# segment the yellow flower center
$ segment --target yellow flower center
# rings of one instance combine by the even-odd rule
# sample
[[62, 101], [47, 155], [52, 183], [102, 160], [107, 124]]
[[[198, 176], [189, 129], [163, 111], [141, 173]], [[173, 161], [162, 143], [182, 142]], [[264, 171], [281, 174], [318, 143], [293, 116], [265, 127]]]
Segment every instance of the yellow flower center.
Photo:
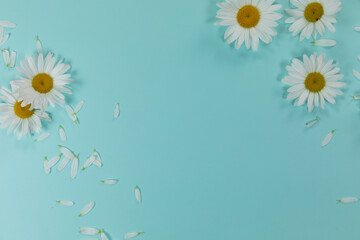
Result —
[[258, 9], [254, 6], [252, 5], [246, 5], [239, 9], [239, 10], [237, 14], [237, 20], [240, 25], [244, 28], [251, 28], [255, 27], [258, 23], [260, 19], [260, 13]]
[[307, 5], [304, 12], [304, 16], [308, 22], [316, 22], [321, 19], [322, 15], [323, 17], [324, 11], [323, 7], [321, 4], [317, 2], [314, 2]]
[[32, 82], [32, 87], [38, 92], [43, 94], [47, 93], [51, 91], [53, 87], [53, 81], [52, 77], [45, 73], [40, 73], [33, 77]]
[[14, 111], [15, 115], [19, 117], [20, 118], [24, 119], [29, 118], [34, 114], [35, 109], [29, 110], [31, 105], [32, 104], [29, 104], [24, 107], [21, 106], [22, 101], [16, 101], [14, 105]]
[[321, 73], [317, 72], [313, 72], [308, 74], [305, 80], [305, 85], [306, 89], [310, 91], [315, 93], [320, 91], [325, 87], [326, 83], [324, 76]]

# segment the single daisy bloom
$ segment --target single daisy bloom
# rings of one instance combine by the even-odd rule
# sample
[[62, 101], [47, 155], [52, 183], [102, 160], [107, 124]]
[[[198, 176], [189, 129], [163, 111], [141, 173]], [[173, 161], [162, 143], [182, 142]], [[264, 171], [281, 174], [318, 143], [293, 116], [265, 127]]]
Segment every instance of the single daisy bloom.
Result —
[[336, 23], [336, 18], [335, 14], [341, 10], [341, 0], [290, 0], [291, 4], [297, 8], [291, 9], [286, 9], [285, 12], [291, 16], [284, 22], [291, 23], [289, 30], [294, 37], [300, 33], [300, 41], [302, 41], [306, 38], [309, 39], [312, 34], [315, 40], [318, 32], [321, 36], [325, 33], [325, 28], [329, 29], [331, 32], [335, 32], [336, 30], [332, 23]]
[[51, 121], [49, 116], [46, 112], [39, 110], [35, 109], [31, 109], [30, 105], [21, 106], [22, 104], [22, 100], [20, 100], [16, 93], [11, 91], [4, 87], [0, 88], [1, 97], [0, 95], [0, 100], [4, 101], [4, 103], [0, 103], [0, 128], [8, 128], [8, 135], [12, 130], [19, 140], [23, 135], [28, 136], [34, 133], [40, 133], [42, 124], [41, 125], [41, 120]]
[[70, 65], [62, 63], [63, 59], [62, 59], [56, 64], [56, 59], [50, 51], [44, 59], [42, 52], [40, 52], [33, 57], [26, 56], [26, 60], [20, 62], [21, 67], [16, 68], [22, 76], [15, 75], [18, 79], [10, 83], [18, 87], [17, 91], [23, 107], [29, 104], [34, 108], [38, 108], [44, 111], [49, 104], [53, 107], [57, 104], [61, 106], [65, 103], [65, 97], [62, 93], [71, 94], [71, 87], [68, 85], [73, 82], [71, 75], [66, 73], [70, 69]]
[[342, 95], [342, 92], [338, 89], [347, 85], [343, 82], [338, 82], [345, 76], [337, 73], [341, 70], [333, 63], [333, 59], [326, 62], [326, 55], [324, 54], [318, 56], [316, 52], [309, 57], [306, 55], [303, 56], [303, 62], [297, 59], [293, 59], [291, 65], [286, 67], [289, 75], [283, 78], [282, 83], [292, 86], [288, 90], [287, 100], [292, 100], [296, 99], [294, 103], [295, 106], [300, 106], [307, 103], [308, 111], [311, 112], [315, 106], [317, 107], [320, 105], [324, 110], [325, 100], [335, 105], [335, 101], [334, 97], [337, 95]]
[[235, 48], [239, 49], [244, 42], [247, 49], [251, 47], [254, 52], [258, 50], [259, 39], [267, 44], [272, 41], [272, 37], [278, 34], [273, 28], [279, 25], [275, 22], [281, 18], [282, 18], [282, 14], [275, 12], [282, 7], [280, 4], [273, 4], [275, 0], [225, 0], [227, 1], [216, 4], [220, 8], [217, 12], [217, 16], [215, 16], [221, 20], [216, 21], [214, 25], [228, 26], [223, 39], [227, 39], [227, 43], [230, 44], [235, 41]]

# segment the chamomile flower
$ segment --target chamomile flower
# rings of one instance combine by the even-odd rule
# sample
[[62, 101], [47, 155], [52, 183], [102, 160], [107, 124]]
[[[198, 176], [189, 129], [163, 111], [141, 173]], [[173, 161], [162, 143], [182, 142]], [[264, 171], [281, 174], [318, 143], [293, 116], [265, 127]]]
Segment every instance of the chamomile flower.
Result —
[[307, 103], [308, 111], [311, 112], [315, 106], [318, 107], [319, 105], [324, 109], [325, 100], [335, 105], [335, 101], [334, 97], [337, 95], [341, 95], [343, 93], [338, 89], [347, 85], [343, 82], [339, 82], [343, 77], [343, 75], [339, 74], [340, 68], [330, 60], [326, 62], [326, 55], [324, 54], [318, 56], [316, 52], [309, 57], [306, 55], [303, 56], [303, 62], [297, 59], [293, 59], [291, 65], [286, 67], [289, 75], [282, 79], [282, 83], [292, 86], [288, 90], [287, 100], [292, 100], [296, 99], [294, 105], [296, 106], [300, 106]]
[[18, 93], [22, 102], [22, 106], [30, 104], [36, 108], [40, 108], [41, 110], [45, 110], [49, 104], [54, 107], [56, 104], [61, 105], [65, 103], [65, 97], [62, 93], [71, 94], [71, 92], [69, 84], [74, 81], [70, 79], [71, 75], [67, 73], [71, 65], [62, 63], [63, 59], [62, 59], [56, 64], [56, 59], [51, 52], [44, 58], [42, 52], [40, 52], [33, 57], [27, 56], [25, 61], [20, 62], [21, 67], [16, 68], [22, 76], [16, 76], [19, 80], [12, 81], [11, 84], [18, 86]]
[[3, 114], [0, 114], [0, 128], [8, 128], [8, 134], [12, 131], [16, 134], [19, 140], [23, 135], [29, 136], [34, 133], [40, 133], [42, 124], [41, 125], [41, 120], [45, 120], [49, 121], [51, 120], [47, 113], [43, 111], [36, 109], [31, 109], [30, 105], [21, 106], [22, 102], [16, 93], [11, 91], [4, 87], [2, 87], [0, 91], [1, 94], [0, 99], [4, 101], [4, 103], [0, 103], [0, 112]]
[[335, 14], [341, 10], [341, 0], [290, 0], [291, 4], [297, 8], [290, 9], [286, 9], [285, 12], [291, 16], [284, 22], [291, 23], [289, 30], [294, 37], [300, 33], [300, 41], [302, 41], [306, 38], [308, 39], [312, 36], [316, 39], [318, 33], [323, 36], [326, 28], [330, 30], [331, 32], [335, 32], [336, 30], [333, 24], [336, 23], [336, 19]]
[[228, 26], [224, 36], [228, 44], [235, 42], [235, 48], [239, 49], [244, 42], [247, 49], [251, 47], [254, 52], [258, 50], [259, 39], [260, 40], [267, 44], [271, 42], [273, 36], [277, 35], [277, 32], [272, 28], [278, 25], [276, 21], [282, 18], [282, 14], [275, 12], [282, 7], [280, 4], [273, 4], [274, 0], [227, 0], [216, 5], [220, 8], [217, 12], [217, 16], [216, 17], [220, 19], [214, 25], [219, 25]]

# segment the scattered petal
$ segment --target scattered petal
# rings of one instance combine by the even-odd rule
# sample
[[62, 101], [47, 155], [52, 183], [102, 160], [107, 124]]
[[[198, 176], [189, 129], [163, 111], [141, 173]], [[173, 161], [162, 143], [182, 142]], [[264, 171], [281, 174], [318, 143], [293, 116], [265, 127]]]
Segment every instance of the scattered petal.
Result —
[[95, 156], [92, 156], [88, 157], [88, 158], [83, 167], [82, 170], [84, 170], [92, 165], [95, 160]]
[[343, 203], [354, 203], [359, 201], [359, 199], [355, 197], [345, 197], [339, 200], [337, 200], [338, 202]]
[[95, 159], [93, 163], [95, 165], [99, 167], [102, 167], [102, 161], [100, 156], [98, 152], [94, 149], [93, 152], [94, 150], [94, 155]]
[[95, 202], [93, 201], [91, 202], [84, 207], [78, 216], [81, 217], [79, 216], [83, 216], [87, 214], [94, 208], [95, 204]]
[[133, 232], [125, 234], [125, 239], [129, 239], [137, 236], [144, 233], [145, 232]]
[[10, 65], [10, 55], [8, 50], [3, 49], [2, 52], [3, 57], [6, 67], [9, 67]]
[[59, 155], [54, 157], [48, 161], [48, 164], [51, 169], [54, 165], [58, 164], [57, 163], [60, 159], [62, 155], [63, 154], [59, 154]]
[[119, 103], [117, 103], [115, 108], [114, 111], [114, 117], [115, 119], [118, 118], [119, 114], [120, 114]]
[[95, 228], [89, 227], [80, 227], [80, 231], [79, 229], [80, 234], [87, 235], [96, 235], [100, 233], [100, 230]]
[[44, 169], [46, 174], [50, 174], [50, 172], [49, 161], [48, 161], [46, 156], [45, 155], [44, 162]]
[[107, 180], [101, 180], [100, 182], [104, 183], [105, 184], [111, 185], [119, 183], [118, 182], [118, 180], [116, 179], [111, 179]]
[[50, 135], [49, 131], [48, 133], [46, 133], [40, 136], [34, 140], [34, 142], [38, 142], [43, 140], [49, 137]]
[[12, 28], [16, 27], [16, 24], [12, 22], [4, 20], [0, 20], [0, 26], [8, 28]]
[[76, 178], [78, 170], [79, 161], [77, 156], [74, 156], [76, 157], [72, 159], [71, 174], [71, 178], [74, 179]]
[[76, 107], [73, 114], [74, 114], [78, 113], [81, 109], [84, 103], [84, 101], [80, 101]]
[[16, 57], [17, 53], [15, 51], [11, 51], [10, 58], [10, 68], [14, 68], [16, 63]]
[[335, 131], [336, 130], [332, 130], [324, 139], [321, 145], [323, 147], [329, 144], [329, 143], [333, 137], [333, 135]]
[[63, 156], [67, 157], [71, 159], [74, 159], [75, 157], [74, 153], [72, 151], [65, 147], [60, 145], [58, 145], [60, 149], [60, 151], [65, 155]]
[[356, 95], [354, 96], [353, 97], [354, 100], [359, 100], [360, 99], [360, 95]]
[[101, 240], [108, 240], [108, 238], [102, 230], [101, 233]]
[[135, 190], [135, 194], [136, 200], [140, 203], [142, 201], [141, 197], [141, 193], [139, 188], [136, 184]]
[[59, 133], [60, 137], [63, 142], [66, 142], [67, 138], [66, 134], [63, 127], [60, 125], [59, 128]]
[[64, 200], [60, 200], [55, 202], [57, 202], [57, 203], [67, 206], [73, 206], [74, 204], [74, 202], [72, 201]]
[[317, 116], [315, 117], [317, 118], [306, 123], [307, 128], [308, 127], [311, 127], [316, 124], [319, 120], [319, 117]]
[[36, 42], [37, 50], [39, 54], [43, 52], [42, 45], [37, 35], [36, 37]]
[[360, 73], [358, 71], [354, 70], [353, 69], [353, 73], [355, 77], [359, 80], [360, 80]]
[[360, 27], [354, 27], [354, 30], [358, 32], [360, 32]]
[[317, 40], [311, 43], [318, 46], [327, 47], [335, 46], [338, 43], [334, 40], [328, 39], [321, 39]]
[[70, 107], [72, 106], [66, 105], [65, 104], [65, 109], [70, 119], [76, 124], [78, 124], [77, 119], [77, 117], [75, 113], [74, 115], [74, 110]]
[[57, 169], [59, 171], [63, 170], [67, 165], [69, 162], [70, 160], [71, 159], [65, 156], [60, 162]]

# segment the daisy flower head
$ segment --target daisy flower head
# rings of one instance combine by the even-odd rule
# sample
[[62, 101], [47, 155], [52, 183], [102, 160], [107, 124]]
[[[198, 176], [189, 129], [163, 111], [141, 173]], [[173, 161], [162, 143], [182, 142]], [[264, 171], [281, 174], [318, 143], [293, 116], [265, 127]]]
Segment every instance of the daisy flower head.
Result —
[[22, 106], [22, 99], [21, 101], [15, 91], [12, 92], [3, 86], [0, 90], [1, 95], [0, 100], [5, 101], [2, 103], [0, 103], [0, 128], [8, 128], [8, 135], [12, 130], [19, 140], [23, 135], [28, 136], [34, 133], [40, 133], [42, 124], [41, 125], [41, 120], [51, 121], [49, 116], [46, 112], [39, 110], [35, 109], [31, 109], [31, 104]]
[[313, 35], [314, 39], [316, 39], [318, 33], [323, 36], [326, 27], [328, 29], [332, 32], [335, 32], [336, 30], [332, 23], [336, 23], [336, 18], [335, 14], [341, 10], [341, 0], [290, 0], [291, 4], [297, 8], [290, 9], [286, 9], [285, 12], [291, 16], [284, 22], [291, 23], [289, 30], [294, 37], [300, 33], [300, 41], [302, 41], [306, 38], [309, 39]]
[[44, 59], [43, 52], [40, 52], [33, 57], [27, 56], [25, 60], [20, 62], [21, 67], [16, 68], [21, 75], [22, 76], [16, 75], [18, 79], [11, 82], [11, 84], [17, 86], [17, 90], [23, 107], [29, 104], [35, 108], [39, 108], [44, 111], [49, 104], [53, 107], [57, 104], [61, 106], [65, 103], [65, 97], [62, 93], [71, 94], [71, 88], [69, 85], [74, 81], [70, 79], [71, 75], [67, 73], [70, 68], [70, 64], [64, 64], [62, 59], [56, 63], [56, 59], [50, 51]]
[[339, 82], [343, 77], [345, 75], [338, 74], [341, 69], [336, 66], [338, 65], [331, 60], [326, 62], [326, 55], [324, 54], [318, 56], [316, 52], [309, 57], [306, 55], [303, 56], [303, 62], [297, 59], [293, 59], [290, 66], [286, 67], [289, 75], [282, 79], [282, 83], [292, 86], [286, 90], [289, 94], [287, 96], [287, 100], [292, 100], [296, 99], [294, 103], [295, 106], [300, 106], [307, 103], [308, 111], [311, 112], [314, 108], [314, 106], [318, 107], [320, 105], [322, 109], [324, 109], [325, 101], [335, 104], [335, 99], [333, 98], [337, 95], [342, 95], [342, 92], [338, 89], [347, 85], [343, 82]]
[[216, 17], [221, 19], [214, 23], [217, 25], [228, 26], [224, 36], [228, 44], [235, 42], [235, 48], [239, 50], [244, 42], [247, 49], [251, 48], [254, 52], [258, 50], [259, 39], [260, 40], [267, 44], [271, 42], [273, 36], [277, 35], [277, 32], [272, 28], [279, 25], [275, 22], [281, 18], [282, 18], [282, 14], [275, 12], [282, 7], [280, 4], [273, 4], [275, 0], [227, 0], [216, 4], [220, 8], [217, 12], [217, 16]]

